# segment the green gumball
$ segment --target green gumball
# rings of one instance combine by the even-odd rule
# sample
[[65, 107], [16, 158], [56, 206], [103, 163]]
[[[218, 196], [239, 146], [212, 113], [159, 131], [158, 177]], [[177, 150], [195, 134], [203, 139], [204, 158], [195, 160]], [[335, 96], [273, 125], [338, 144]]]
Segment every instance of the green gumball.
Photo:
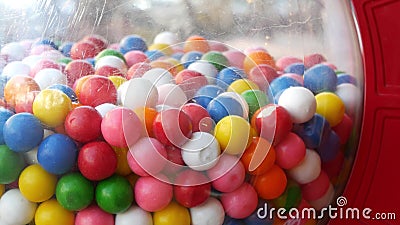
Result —
[[18, 179], [19, 175], [23, 169], [25, 165], [25, 163], [22, 155], [9, 149], [8, 146], [4, 145], [0, 145], [0, 184], [8, 184]]

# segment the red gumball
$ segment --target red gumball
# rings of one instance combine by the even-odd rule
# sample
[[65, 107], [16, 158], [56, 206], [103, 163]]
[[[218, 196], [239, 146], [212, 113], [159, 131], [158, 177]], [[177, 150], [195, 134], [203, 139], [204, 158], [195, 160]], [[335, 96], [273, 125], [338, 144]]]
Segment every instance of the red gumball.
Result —
[[75, 60], [77, 59], [81, 59], [94, 58], [100, 51], [94, 43], [90, 41], [78, 41], [80, 42], [76, 42], [72, 47], [70, 53], [71, 58]]
[[65, 69], [65, 73], [67, 77], [68, 84], [71, 88], [72, 87], [76, 80], [77, 80], [82, 77], [95, 74], [95, 71], [92, 65], [88, 61], [84, 60], [74, 60], [72, 61], [66, 65]]
[[64, 123], [65, 130], [68, 136], [75, 140], [79, 142], [85, 143], [96, 139], [101, 136], [101, 127], [102, 117], [97, 110], [90, 106], [80, 106], [70, 111]]
[[117, 103], [117, 90], [112, 81], [107, 78], [103, 76], [93, 76], [84, 81], [80, 89], [79, 96], [79, 102], [84, 105], [88, 105], [94, 107], [95, 107], [104, 103], [108, 103], [115, 104]]
[[145, 63], [149, 63], [150, 62], [147, 56], [144, 52], [137, 50], [132, 50], [134, 51], [130, 51], [125, 54], [124, 57], [126, 61], [128, 67], [130, 67], [138, 63], [145, 62]]
[[265, 64], [260, 64], [260, 65], [253, 67], [250, 71], [248, 77], [251, 81], [255, 82], [261, 89], [264, 89], [269, 86], [269, 85], [272, 81], [273, 80], [278, 77], [278, 75], [275, 69], [269, 65]]
[[190, 138], [192, 134], [192, 123], [188, 115], [181, 110], [172, 108], [159, 112], [155, 118], [153, 124], [153, 132], [156, 138], [162, 143], [166, 145], [171, 145], [179, 147], [183, 145]]
[[290, 115], [283, 107], [275, 104], [269, 104], [261, 108], [256, 111], [251, 120], [252, 127], [256, 129], [259, 134], [259, 136], [269, 141], [274, 145], [278, 144], [291, 130], [293, 125]]
[[185, 167], [185, 164], [182, 157], [181, 151], [182, 150], [178, 148], [173, 146], [168, 146], [166, 147], [167, 155], [167, 160], [168, 160], [165, 166], [164, 165], [163, 173], [169, 177], [175, 177], [178, 172], [183, 168]]
[[206, 132], [210, 132], [214, 127], [214, 122], [210, 116], [207, 110], [198, 104], [194, 103], [188, 103], [184, 105], [183, 105], [181, 109], [184, 112], [188, 115], [192, 122], [192, 128], [193, 132], [199, 132], [197, 131]]
[[208, 84], [207, 78], [202, 74], [196, 71], [186, 69], [181, 71], [174, 78], [177, 85], [179, 85], [185, 93], [188, 98], [188, 99], [192, 98], [199, 89], [204, 86]]
[[117, 156], [115, 152], [110, 145], [102, 141], [97, 142], [91, 142], [84, 145], [79, 152], [78, 159], [78, 167], [83, 176], [90, 180], [98, 181], [106, 178], [112, 175], [115, 171], [117, 167]]
[[275, 147], [276, 153], [276, 161], [275, 161], [277, 165], [284, 169], [290, 169], [296, 166], [304, 159], [306, 152], [306, 147], [303, 141], [300, 137], [295, 134], [291, 132], [289, 132], [284, 139], [279, 142]]
[[101, 51], [107, 48], [108, 44], [107, 40], [103, 37], [99, 35], [91, 34], [92, 35], [88, 35], [83, 38], [83, 41], [88, 41], [94, 44], [99, 51]]
[[319, 176], [314, 180], [308, 183], [301, 186], [302, 196], [306, 201], [311, 201], [316, 200], [320, 198], [327, 192], [330, 185], [330, 181], [328, 176], [322, 169], [321, 172]]
[[120, 69], [110, 66], [107, 65], [103, 66], [99, 67], [101, 68], [96, 69], [95, 74], [98, 75], [107, 76], [105, 77], [114, 76], [118, 76], [125, 77], [125, 75]]
[[332, 127], [332, 130], [339, 136], [340, 142], [342, 145], [346, 144], [351, 135], [351, 134], [353, 127], [353, 122], [351, 118], [351, 117], [346, 114], [344, 114], [344, 116], [341, 122], [334, 127]]
[[199, 172], [189, 169], [180, 173], [175, 181], [174, 191], [174, 195], [177, 202], [184, 206], [188, 208], [194, 207], [199, 205], [206, 201], [209, 197], [211, 192], [211, 184], [206, 176]]
[[39, 61], [38, 61], [32, 69], [31, 68], [30, 75], [31, 77], [35, 77], [35, 76], [39, 71], [43, 69], [50, 68], [57, 69], [61, 71], [62, 69], [60, 65], [54, 61], [50, 59], [43, 59]]
[[153, 68], [149, 63], [145, 62], [140, 62], [142, 63], [137, 63], [133, 65], [128, 69], [127, 74], [127, 78], [128, 80], [134, 78], [141, 77], [148, 71]]

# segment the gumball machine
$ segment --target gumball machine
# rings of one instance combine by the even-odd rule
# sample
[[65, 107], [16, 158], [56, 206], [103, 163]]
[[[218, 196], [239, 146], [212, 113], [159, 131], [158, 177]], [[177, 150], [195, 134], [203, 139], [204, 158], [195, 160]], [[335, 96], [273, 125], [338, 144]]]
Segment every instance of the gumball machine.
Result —
[[396, 150], [396, 131], [399, 127], [399, 67], [394, 59], [399, 47], [393, 40], [400, 36], [400, 24], [394, 14], [400, 10], [400, 1], [392, 0], [314, 0], [306, 1], [284, 0], [198, 0], [98, 0], [28, 0], [18, 1], [0, 0], [0, 175], [0, 225], [128, 225], [255, 225], [290, 224], [398, 224], [400, 195], [396, 194], [400, 183], [393, 167], [400, 155]]

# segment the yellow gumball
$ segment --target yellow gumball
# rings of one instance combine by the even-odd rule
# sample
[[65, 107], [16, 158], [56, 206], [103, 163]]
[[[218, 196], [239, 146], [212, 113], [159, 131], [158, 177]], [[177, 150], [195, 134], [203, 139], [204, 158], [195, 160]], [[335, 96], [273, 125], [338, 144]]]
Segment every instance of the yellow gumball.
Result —
[[173, 51], [168, 44], [160, 43], [155, 43], [151, 45], [150, 45], [148, 49], [149, 50], [156, 50], [160, 51], [166, 55], [172, 55], [173, 53]]
[[239, 94], [241, 94], [246, 91], [249, 90], [259, 90], [259, 88], [257, 84], [250, 80], [246, 79], [239, 79], [230, 84], [227, 90], [227, 91], [231, 92], [235, 92]]
[[63, 124], [65, 119], [69, 112], [72, 108], [72, 104], [71, 100], [67, 95], [60, 91], [55, 89], [45, 89], [40, 92], [36, 97], [33, 103], [33, 114], [44, 124], [48, 126], [53, 128]]
[[330, 126], [334, 127], [335, 126], [341, 122], [344, 116], [345, 110], [345, 106], [342, 100], [338, 96], [333, 93], [329, 92], [323, 92], [315, 96], [317, 105], [316, 109], [316, 113], [321, 115], [322, 116], [329, 122]]
[[4, 194], [5, 190], [5, 185], [4, 184], [0, 184], [0, 197]]
[[56, 188], [57, 182], [57, 178], [55, 175], [51, 174], [46, 171], [38, 164], [34, 164], [25, 168], [20, 175], [19, 180], [19, 187], [22, 194], [25, 198], [32, 202], [41, 202], [45, 201], [49, 199], [54, 195]]
[[241, 117], [234, 115], [230, 115], [232, 116], [227, 116], [220, 120], [217, 124], [214, 131], [214, 136], [218, 141], [221, 147], [226, 153], [234, 155], [242, 154], [248, 145], [252, 134], [250, 131], [250, 125], [248, 121]]
[[171, 57], [164, 60], [166, 61], [173, 64], [175, 68], [177, 73], [185, 69], [184, 65], [178, 60], [174, 58]]
[[190, 215], [188, 209], [177, 203], [173, 201], [167, 206], [167, 207], [160, 211], [155, 212], [153, 215], [153, 219], [154, 225], [190, 225], [191, 223]]
[[115, 172], [117, 174], [122, 176], [126, 176], [133, 172], [131, 171], [129, 166], [127, 158], [127, 154], [129, 150], [129, 148], [124, 148], [114, 147], [114, 146], [112, 147], [115, 152], [117, 156], [117, 168]]
[[35, 224], [38, 225], [74, 225], [75, 218], [74, 213], [65, 209], [54, 199], [50, 199], [50, 200], [44, 202], [39, 205], [35, 214]]
[[116, 88], [118, 89], [120, 86], [121, 85], [125, 82], [127, 81], [127, 79], [123, 77], [119, 76], [109, 76], [108, 79], [110, 79]]

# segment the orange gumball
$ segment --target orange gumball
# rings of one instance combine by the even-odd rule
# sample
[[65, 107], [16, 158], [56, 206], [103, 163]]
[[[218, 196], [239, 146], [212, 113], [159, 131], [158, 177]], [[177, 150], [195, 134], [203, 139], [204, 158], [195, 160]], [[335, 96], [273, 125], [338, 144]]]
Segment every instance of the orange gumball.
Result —
[[208, 42], [204, 37], [196, 35], [190, 37], [185, 41], [184, 46], [184, 52], [197, 51], [204, 53], [210, 51], [210, 47]]
[[241, 158], [241, 160], [247, 172], [253, 175], [260, 175], [265, 173], [271, 169], [275, 162], [276, 157], [276, 153], [274, 147], [266, 139], [259, 137], [254, 137], [250, 143], [250, 144], [246, 149]]
[[178, 72], [174, 64], [165, 60], [157, 60], [150, 63], [150, 64], [152, 68], [162, 68], [168, 70], [174, 77]]
[[243, 68], [246, 74], [249, 74], [250, 70], [254, 67], [261, 64], [266, 64], [274, 68], [276, 68], [275, 61], [271, 55], [268, 52], [260, 50], [256, 50], [249, 53], [245, 58], [243, 64]]
[[36, 92], [40, 91], [40, 87], [39, 86], [33, 78], [28, 76], [22, 75], [19, 75], [12, 77], [6, 84], [4, 88], [4, 98], [6, 102], [9, 106], [14, 108], [17, 104], [22, 104], [26, 100], [32, 100], [31, 97], [33, 96], [31, 92]]
[[136, 108], [134, 111], [139, 118], [145, 126], [144, 125], [145, 130], [144, 131], [144, 135], [146, 135], [150, 137], [154, 137], [153, 130], [153, 122], [158, 113], [155, 109], [147, 107], [138, 107], [140, 108]]
[[259, 196], [260, 197], [266, 200], [271, 200], [277, 198], [285, 191], [287, 183], [287, 178], [285, 173], [279, 166], [275, 165], [273, 165], [271, 169], [267, 172], [261, 175], [254, 177], [252, 181], [253, 185], [257, 192]]

